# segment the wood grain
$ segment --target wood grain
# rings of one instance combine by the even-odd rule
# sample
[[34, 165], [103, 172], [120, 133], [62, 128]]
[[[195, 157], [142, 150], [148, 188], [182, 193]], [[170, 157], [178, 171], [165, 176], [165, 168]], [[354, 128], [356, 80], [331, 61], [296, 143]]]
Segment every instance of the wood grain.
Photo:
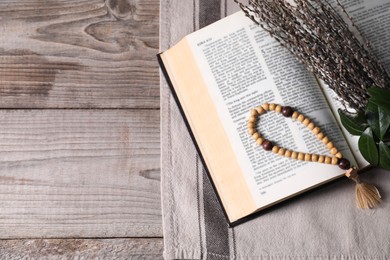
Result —
[[158, 24], [159, 0], [59, 0], [55, 1], [45, 0], [1, 0], [0, 5], [0, 108], [159, 108], [159, 80], [158, 67], [155, 56], [158, 51]]
[[0, 110], [0, 239], [8, 238], [115, 237], [162, 237], [160, 194], [160, 175], [159, 110], [59, 110]]
[[7, 259], [11, 260], [15, 259], [49, 259], [53, 260], [60, 259], [152, 259], [163, 259], [162, 255], [163, 251], [163, 242], [161, 238], [141, 239], [135, 239], [131, 238], [129, 239], [46, 239], [24, 240], [0, 240], [0, 259]]

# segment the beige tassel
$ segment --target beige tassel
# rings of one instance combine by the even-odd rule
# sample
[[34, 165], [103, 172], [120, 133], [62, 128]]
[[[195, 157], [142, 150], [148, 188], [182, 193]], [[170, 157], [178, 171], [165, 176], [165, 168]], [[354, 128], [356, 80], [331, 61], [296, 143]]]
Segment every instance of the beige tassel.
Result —
[[381, 196], [378, 190], [375, 186], [370, 184], [362, 183], [359, 178], [357, 169], [353, 168], [350, 168], [345, 174], [348, 178], [356, 182], [356, 186], [355, 190], [356, 194], [356, 201], [358, 208], [365, 209], [371, 209], [377, 207], [381, 202]]

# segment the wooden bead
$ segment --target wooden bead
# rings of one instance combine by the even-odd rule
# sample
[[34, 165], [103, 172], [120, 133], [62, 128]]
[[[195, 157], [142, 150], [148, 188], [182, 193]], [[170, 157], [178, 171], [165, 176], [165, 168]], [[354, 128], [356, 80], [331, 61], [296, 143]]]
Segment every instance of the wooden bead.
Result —
[[313, 162], [317, 162], [319, 158], [320, 157], [316, 154], [312, 154], [311, 161]]
[[254, 128], [250, 128], [249, 130], [249, 134], [252, 135], [257, 132], [256, 131]]
[[262, 144], [263, 149], [267, 151], [271, 151], [273, 147], [273, 143], [268, 140], [264, 140]]
[[269, 105], [269, 110], [272, 110], [270, 111], [275, 110], [276, 106], [276, 104], [272, 103], [270, 104]]
[[256, 116], [254, 117], [258, 116], [258, 111], [255, 109], [251, 109], [250, 113], [251, 115], [252, 116]]
[[269, 104], [268, 103], [264, 103], [262, 106], [265, 111], [268, 111], [269, 109]]
[[261, 137], [259, 133], [257, 132], [255, 132], [252, 136], [254, 140], [256, 140]]
[[299, 152], [298, 155], [298, 160], [304, 160], [305, 156], [305, 153], [303, 153]]
[[331, 164], [332, 160], [332, 158], [327, 156], [325, 158], [325, 163], [327, 164]]
[[257, 118], [256, 116], [250, 116], [249, 120], [247, 121], [250, 122], [256, 122]]
[[[337, 147], [336, 149], [335, 147], [330, 150], [330, 151], [332, 155], [336, 155], [338, 152]], [[336, 158], [337, 158], [337, 157], [336, 156]]]
[[322, 141], [326, 146], [328, 144], [330, 140], [329, 139], [326, 135], [322, 140]]
[[255, 123], [253, 122], [248, 122], [248, 128], [250, 129], [255, 127]]
[[341, 152], [339, 152], [334, 156], [340, 159], [341, 158], [343, 158], [343, 156]]
[[287, 158], [291, 158], [292, 152], [290, 150], [286, 150], [285, 153], [285, 157]]
[[333, 142], [329, 142], [325, 145], [327, 145], [328, 149], [330, 149], [334, 148], [334, 146]]
[[332, 162], [332, 165], [337, 165], [339, 160], [337, 157], [333, 157], [332, 160], [331, 164]]
[[261, 137], [260, 137], [256, 140], [256, 144], [258, 145], [262, 145], [264, 141], [265, 140]]
[[294, 151], [291, 153], [291, 158], [293, 159], [297, 159], [298, 157], [298, 153]]
[[285, 155], [286, 150], [284, 148], [280, 148], [278, 152], [278, 155], [283, 156]]
[[306, 126], [308, 126], [310, 122], [310, 120], [306, 118], [305, 118], [303, 122], [302, 123]]
[[321, 140], [325, 137], [324, 133], [321, 132], [317, 134], [317, 138], [320, 140]]
[[305, 118], [302, 114], [300, 114], [297, 119], [299, 122], [303, 122]]
[[278, 153], [279, 151], [279, 147], [278, 146], [274, 146], [272, 149], [273, 154], [274, 153]]
[[292, 114], [292, 118], [294, 119], [297, 119], [300, 114], [296, 111]]
[[318, 159], [319, 164], [320, 163], [324, 163], [325, 161], [325, 156], [321, 155], [320, 155]]
[[311, 161], [311, 154], [307, 154], [306, 152], [304, 159], [306, 161]]
[[314, 127], [312, 130], [312, 132], [316, 135], [320, 133], [320, 128], [318, 127]]
[[278, 105], [275, 107], [275, 112], [280, 113], [281, 113], [282, 109], [282, 106]]
[[310, 122], [312, 123], [309, 123], [307, 127], [311, 130], [313, 130], [315, 126], [314, 123]]
[[257, 108], [256, 106], [256, 110], [259, 115], [261, 115], [265, 113], [266, 112], [262, 106], [258, 106]]

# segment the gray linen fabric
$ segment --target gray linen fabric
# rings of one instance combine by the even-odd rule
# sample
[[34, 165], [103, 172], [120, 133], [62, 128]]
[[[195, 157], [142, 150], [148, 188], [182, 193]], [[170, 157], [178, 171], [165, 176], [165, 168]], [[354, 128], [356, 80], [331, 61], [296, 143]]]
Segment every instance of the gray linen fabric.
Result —
[[[390, 224], [389, 220], [390, 206], [390, 172], [375, 170], [364, 175], [366, 181], [380, 184], [382, 194], [385, 202], [380, 209], [369, 211], [362, 211], [355, 208], [353, 195], [354, 186], [349, 180], [343, 180], [301, 198], [280, 208], [234, 228], [229, 229], [210, 183], [205, 175], [204, 170], [182, 118], [163, 76], [161, 82], [162, 201], [163, 209], [163, 223], [165, 248], [164, 255], [165, 259], [390, 259]], [[215, 0], [161, 0], [161, 46], [161, 50], [165, 50], [172, 46], [187, 34], [238, 10], [233, 1]]]

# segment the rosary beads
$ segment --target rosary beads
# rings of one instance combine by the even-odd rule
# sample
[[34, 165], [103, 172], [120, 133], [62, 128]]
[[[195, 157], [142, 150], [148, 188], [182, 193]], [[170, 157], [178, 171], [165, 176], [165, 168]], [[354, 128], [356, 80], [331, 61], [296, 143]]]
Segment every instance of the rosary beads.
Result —
[[[252, 110], [251, 111], [251, 116], [248, 123], [249, 132], [252, 136], [258, 145], [262, 146], [264, 150], [269, 151], [284, 157], [304, 161], [308, 161], [329, 164], [338, 165], [342, 169], [347, 171], [350, 167], [350, 162], [344, 158], [342, 154], [334, 145], [325, 134], [321, 132], [320, 128], [303, 115], [294, 110], [290, 107], [271, 103], [271, 104], [266, 103]], [[321, 140], [323, 144], [327, 146], [333, 156], [332, 157], [328, 156], [292, 151], [286, 149], [275, 145], [270, 141], [265, 139], [256, 131], [255, 126], [258, 117], [268, 111], [274, 111], [281, 114], [286, 117], [290, 117], [299, 121], [315, 134], [319, 140]]]
[[[350, 179], [356, 182], [356, 200], [359, 208], [373, 208], [379, 205], [381, 197], [376, 187], [372, 185], [360, 182], [357, 169], [351, 166], [350, 161], [344, 158], [341, 152], [336, 148], [334, 144], [312, 121], [290, 107], [271, 103], [264, 103], [264, 104], [255, 108], [250, 111], [250, 116], [248, 122], [248, 127], [249, 133], [255, 141], [257, 145], [261, 146], [266, 151], [272, 151], [273, 153], [286, 158], [309, 162], [314, 162], [326, 164], [337, 165], [342, 169], [346, 171], [345, 175]], [[290, 150], [274, 145], [272, 141], [263, 138], [259, 132], [255, 128], [259, 116], [268, 112], [269, 111], [274, 111], [281, 114], [285, 117], [294, 119], [300, 122], [308, 128], [329, 150], [332, 156], [328, 156], [294, 151]]]

